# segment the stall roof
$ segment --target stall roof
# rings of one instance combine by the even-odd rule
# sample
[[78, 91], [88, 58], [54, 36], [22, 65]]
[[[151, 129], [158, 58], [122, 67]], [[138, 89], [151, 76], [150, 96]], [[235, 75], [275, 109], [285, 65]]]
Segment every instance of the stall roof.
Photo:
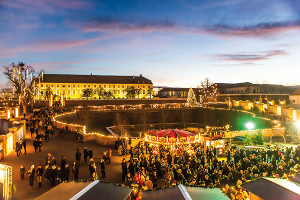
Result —
[[34, 199], [37, 200], [48, 200], [50, 197], [50, 199], [61, 200], [70, 199], [80, 191], [82, 190], [92, 183], [94, 183], [90, 181], [88, 182], [76, 182], [62, 183], [53, 188], [42, 195]]
[[265, 200], [275, 200], [273, 199], [280, 200], [293, 200], [300, 199], [300, 187], [293, 183], [289, 181], [283, 179], [269, 178], [261, 178], [261, 179], [254, 181], [248, 182], [243, 184], [242, 187], [246, 189], [257, 196]]
[[78, 198], [74, 198], [72, 199], [85, 200], [122, 200], [127, 198], [133, 189], [121, 186], [118, 186], [111, 183], [109, 183], [97, 182], [93, 187], [88, 190]]
[[187, 186], [186, 189], [186, 190], [191, 198], [191, 199], [200, 200], [229, 200], [229, 197], [224, 194], [220, 189], [216, 188], [207, 188], [195, 187], [191, 187]]
[[170, 199], [175, 200], [185, 200], [185, 199], [182, 193], [179, 188], [179, 187], [175, 186], [177, 187], [173, 187], [167, 188], [154, 190], [150, 191], [146, 191], [141, 193], [142, 200], [165, 200]]
[[296, 183], [300, 184], [300, 174], [290, 177], [290, 180]]

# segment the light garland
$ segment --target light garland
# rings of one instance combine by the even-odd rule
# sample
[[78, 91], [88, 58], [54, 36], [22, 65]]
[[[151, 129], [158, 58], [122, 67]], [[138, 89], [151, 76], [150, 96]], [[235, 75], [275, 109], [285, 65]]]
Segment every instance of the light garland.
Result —
[[13, 133], [8, 133], [6, 136], [6, 155], [10, 154], [13, 150], [13, 143], [14, 145], [13, 138]]

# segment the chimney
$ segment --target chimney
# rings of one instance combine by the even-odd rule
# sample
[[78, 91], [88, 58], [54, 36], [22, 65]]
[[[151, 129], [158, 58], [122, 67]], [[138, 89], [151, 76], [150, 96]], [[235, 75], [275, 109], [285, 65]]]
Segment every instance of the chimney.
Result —
[[140, 74], [140, 77], [142, 77], [142, 74]]
[[134, 76], [133, 74], [133, 78], [134, 80]]
[[91, 75], [92, 77], [92, 72]]

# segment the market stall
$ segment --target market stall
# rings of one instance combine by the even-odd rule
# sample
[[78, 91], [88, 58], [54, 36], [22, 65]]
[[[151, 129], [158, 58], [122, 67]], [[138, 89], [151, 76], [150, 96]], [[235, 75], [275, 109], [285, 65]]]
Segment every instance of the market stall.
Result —
[[219, 156], [223, 156], [221, 155], [225, 154], [225, 145], [226, 143], [224, 139], [215, 138], [209, 137], [204, 137], [204, 143], [203, 141], [204, 146], [204, 150], [205, 152], [207, 148], [215, 147], [217, 150], [218, 157]]

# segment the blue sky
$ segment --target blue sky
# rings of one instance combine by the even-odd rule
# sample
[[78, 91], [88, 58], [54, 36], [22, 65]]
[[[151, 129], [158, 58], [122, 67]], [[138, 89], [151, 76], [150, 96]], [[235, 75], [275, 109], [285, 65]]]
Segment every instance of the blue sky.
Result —
[[[46, 73], [88, 74], [111, 75], [137, 75], [142, 74], [153, 81], [154, 85], [181, 87], [198, 86], [206, 77], [215, 82], [260, 82], [264, 81], [275, 84], [300, 84], [299, 76], [300, 46], [300, 1], [294, 0], [199, 0], [167, 0], [163, 1], [153, 0], [149, 1], [137, 0], [109, 0], [105, 1], [87, 0], [1, 0], [0, 5], [0, 65], [5, 66], [22, 61], [38, 70], [44, 69]], [[0, 68], [0, 87], [6, 87], [7, 81]]]

